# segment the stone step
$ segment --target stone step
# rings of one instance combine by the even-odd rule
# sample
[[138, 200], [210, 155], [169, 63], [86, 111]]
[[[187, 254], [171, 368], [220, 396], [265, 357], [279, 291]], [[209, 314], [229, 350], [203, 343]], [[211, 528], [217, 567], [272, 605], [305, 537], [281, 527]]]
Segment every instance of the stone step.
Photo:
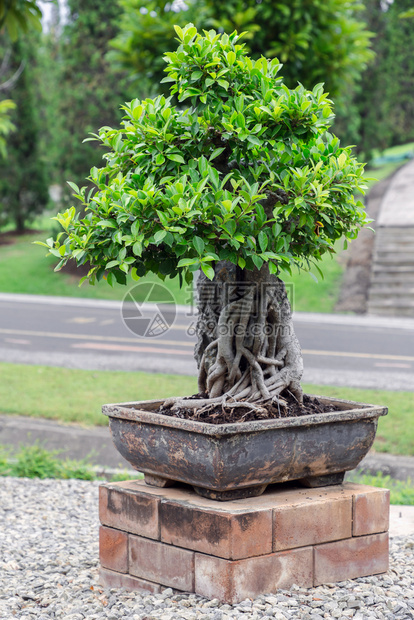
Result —
[[380, 286], [386, 288], [389, 286], [397, 288], [403, 288], [407, 287], [410, 288], [414, 286], [414, 274], [407, 274], [406, 277], [400, 277], [396, 278], [395, 276], [384, 273], [377, 272], [371, 275], [371, 288], [375, 286]]
[[410, 245], [414, 246], [414, 237], [390, 237], [386, 235], [375, 235], [375, 243], [383, 245], [388, 245], [398, 247], [402, 245], [405, 247]]
[[406, 293], [403, 297], [398, 295], [392, 296], [388, 293], [383, 293], [379, 291], [370, 292], [369, 300], [368, 304], [385, 305], [388, 307], [388, 305], [396, 307], [403, 306], [403, 307], [412, 305], [414, 309], [414, 292], [408, 295]]
[[400, 227], [379, 227], [376, 231], [375, 245], [371, 265], [371, 281], [368, 296], [367, 309], [369, 313], [390, 316], [414, 316], [414, 227]]
[[392, 265], [412, 265], [414, 270], [414, 253], [401, 252], [397, 254], [396, 252], [379, 252], [374, 254], [373, 258], [376, 263], [382, 263]]
[[407, 237], [414, 236], [414, 227], [410, 226], [404, 227], [389, 227], [375, 226], [375, 222], [373, 227], [377, 235], [378, 234], [385, 235], [394, 237], [401, 236]]
[[409, 246], [404, 246], [400, 244], [396, 244], [392, 246], [388, 244], [377, 244], [375, 248], [375, 254], [395, 254], [398, 256], [406, 254], [410, 256], [414, 256], [414, 244], [410, 244]]
[[414, 283], [408, 284], [404, 282], [395, 282], [389, 283], [379, 282], [375, 282], [371, 284], [369, 292], [370, 297], [373, 293], [377, 294], [380, 293], [384, 295], [400, 295], [411, 296], [414, 292]]
[[389, 307], [377, 306], [376, 304], [372, 304], [368, 303], [367, 310], [368, 314], [377, 315], [391, 316], [398, 317], [414, 317], [414, 307]]
[[393, 258], [392, 256], [386, 257], [379, 256], [375, 258], [374, 257], [375, 265], [379, 267], [383, 266], [386, 267], [406, 267], [414, 273], [414, 259], [406, 258], [408, 259], [400, 258], [397, 256]]
[[409, 265], [387, 264], [379, 264], [376, 262], [374, 262], [372, 270], [373, 273], [383, 273], [392, 274], [396, 277], [400, 277], [402, 275], [414, 274], [414, 265]]
[[397, 314], [404, 312], [410, 313], [414, 316], [414, 300], [405, 298], [396, 299], [388, 298], [384, 298], [380, 299], [373, 299], [368, 301], [368, 308], [371, 312], [373, 307], [382, 310], [393, 310]]

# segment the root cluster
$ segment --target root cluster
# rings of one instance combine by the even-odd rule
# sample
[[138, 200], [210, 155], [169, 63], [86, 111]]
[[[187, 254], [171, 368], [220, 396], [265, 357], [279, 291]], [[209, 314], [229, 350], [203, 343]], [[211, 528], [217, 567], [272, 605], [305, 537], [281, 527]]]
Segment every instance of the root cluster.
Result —
[[205, 291], [206, 283], [202, 281], [199, 285], [199, 294], [205, 293], [199, 304], [200, 311], [197, 328], [199, 340], [196, 350], [199, 366], [198, 388], [200, 393], [208, 394], [206, 398], [194, 399], [173, 398], [166, 400], [163, 407], [198, 409], [199, 416], [219, 405], [233, 409], [240, 407], [260, 412], [270, 403], [286, 409], [287, 402], [279, 395], [286, 389], [302, 405], [303, 397], [300, 381], [303, 370], [301, 351], [293, 329], [290, 306], [283, 283], [275, 277], [271, 282], [254, 282], [246, 284], [230, 283], [226, 298], [227, 303], [223, 303], [223, 291], [218, 288]]

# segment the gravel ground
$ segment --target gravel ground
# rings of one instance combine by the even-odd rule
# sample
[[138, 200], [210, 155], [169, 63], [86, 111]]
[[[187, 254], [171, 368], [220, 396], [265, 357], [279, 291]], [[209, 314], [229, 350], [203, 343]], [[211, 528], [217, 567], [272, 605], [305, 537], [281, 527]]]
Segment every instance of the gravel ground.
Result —
[[14, 618], [45, 620], [60, 618], [67, 620], [97, 619], [118, 620], [179, 620], [183, 619], [220, 620], [236, 617], [251, 619], [270, 617], [279, 620], [299, 619], [318, 620], [324, 618], [366, 620], [373, 618], [414, 619], [414, 537], [397, 537], [391, 540], [391, 563], [388, 575], [346, 581], [336, 585], [305, 589], [294, 586], [288, 591], [280, 591], [274, 595], [266, 595], [231, 606], [194, 595], [175, 594], [168, 588], [160, 595], [141, 595], [123, 590], [104, 590], [98, 584], [98, 483], [93, 482], [2, 478], [0, 484], [0, 620], [9, 620]]

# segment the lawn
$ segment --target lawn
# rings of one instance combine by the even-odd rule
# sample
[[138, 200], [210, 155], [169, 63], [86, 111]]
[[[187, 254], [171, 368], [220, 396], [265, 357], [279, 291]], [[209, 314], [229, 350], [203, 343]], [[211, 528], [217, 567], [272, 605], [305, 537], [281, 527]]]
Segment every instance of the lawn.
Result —
[[[40, 366], [18, 365], [4, 363], [0, 365], [0, 413], [41, 417], [69, 423], [80, 423], [84, 425], [106, 425], [108, 420], [101, 414], [101, 405], [106, 403], [161, 398], [176, 395], [190, 395], [197, 391], [196, 377], [133, 372], [88, 371]], [[310, 385], [304, 385], [305, 392], [388, 406], [390, 411], [388, 416], [380, 418], [377, 436], [374, 448], [379, 452], [414, 456], [414, 427], [411, 422], [414, 406], [414, 395], [410, 392], [390, 392], [382, 390], [367, 390]]]
[[[52, 222], [48, 214], [37, 219], [32, 225], [42, 230], [38, 233], [15, 237], [11, 236], [0, 238], [0, 292], [62, 296], [117, 300], [121, 300], [127, 291], [135, 282], [129, 279], [127, 288], [116, 284], [113, 288], [103, 281], [93, 287], [85, 283], [79, 288], [76, 275], [52, 272], [56, 261], [53, 257], [45, 257], [45, 249], [32, 244], [36, 240], [44, 240], [51, 235]], [[344, 269], [337, 257], [326, 256], [319, 266], [324, 274], [324, 280], [317, 274], [317, 284], [310, 274], [305, 272], [297, 273], [285, 279], [291, 294], [292, 307], [295, 311], [314, 312], [333, 312], [339, 293], [342, 274]], [[366, 178], [374, 177], [378, 180], [383, 179], [405, 163], [404, 157], [414, 154], [414, 143], [389, 148], [383, 153], [376, 153], [371, 166], [367, 169]], [[164, 282], [171, 292], [177, 304], [191, 304], [191, 288], [180, 289], [178, 278], [172, 280], [168, 279]], [[150, 275], [140, 280], [159, 282], [158, 277]], [[9, 245], [1, 245], [2, 240], [11, 241]], [[375, 181], [371, 180], [366, 183], [371, 187]], [[341, 245], [337, 245], [337, 251], [341, 252]]]
[[[0, 246], [0, 292], [45, 295], [121, 300], [129, 288], [137, 284], [130, 278], [127, 286], [116, 285], [112, 288], [104, 280], [94, 286], [85, 283], [79, 288], [78, 283], [79, 279], [74, 275], [52, 271], [57, 259], [45, 256], [46, 249], [32, 243], [36, 240], [44, 240], [49, 234], [46, 231], [17, 237], [7, 237], [12, 243]], [[318, 283], [307, 273], [295, 273], [292, 278], [286, 280], [289, 290], [293, 292], [292, 305], [295, 311], [322, 312], [332, 312], [339, 292], [340, 280], [343, 268], [336, 259], [326, 256], [321, 267], [326, 277], [322, 280], [318, 275]], [[165, 280], [164, 284], [169, 288], [177, 304], [191, 304], [191, 287], [186, 286], [180, 290], [178, 278]], [[140, 279], [140, 282], [150, 281], [161, 282], [156, 276], [150, 275]]]
[[[36, 240], [44, 240], [51, 234], [46, 231], [33, 234], [29, 234], [17, 237], [6, 237], [11, 243], [0, 246], [0, 292], [90, 298], [116, 300], [121, 300], [129, 288], [137, 283], [130, 279], [127, 286], [116, 284], [113, 288], [103, 281], [92, 287], [86, 282], [79, 288], [79, 277], [61, 272], [55, 273], [53, 269], [57, 262], [55, 258], [50, 256], [46, 257], [46, 249], [32, 243]], [[185, 304], [190, 303], [191, 290], [185, 289], [180, 289], [178, 279], [168, 281], [168, 286], [178, 304]], [[159, 282], [158, 278], [149, 276], [145, 278], [141, 278], [140, 282], [150, 280]]]
[[377, 182], [384, 179], [393, 174], [396, 170], [407, 162], [409, 158], [414, 157], [414, 142], [392, 147], [381, 153], [375, 151], [373, 160], [369, 166], [367, 166], [365, 176], [372, 179], [366, 182], [369, 189]]

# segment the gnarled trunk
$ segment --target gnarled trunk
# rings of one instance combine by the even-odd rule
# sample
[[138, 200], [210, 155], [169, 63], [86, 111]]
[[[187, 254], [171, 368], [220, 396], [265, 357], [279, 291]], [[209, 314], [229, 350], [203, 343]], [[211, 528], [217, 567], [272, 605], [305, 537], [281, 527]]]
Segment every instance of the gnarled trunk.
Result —
[[197, 400], [175, 400], [173, 407], [201, 408], [205, 409], [226, 403], [232, 408], [240, 406], [261, 410], [266, 403], [285, 403], [280, 397], [281, 392], [288, 389], [298, 402], [302, 403], [303, 395], [300, 383], [303, 371], [303, 362], [299, 343], [294, 333], [290, 305], [284, 284], [279, 278], [270, 274], [267, 265], [256, 271], [241, 270], [231, 263], [225, 261], [216, 263], [214, 280], [210, 281], [202, 273], [197, 284], [199, 314], [197, 325], [198, 341], [195, 348], [195, 355], [199, 370], [199, 391], [206, 396]]

